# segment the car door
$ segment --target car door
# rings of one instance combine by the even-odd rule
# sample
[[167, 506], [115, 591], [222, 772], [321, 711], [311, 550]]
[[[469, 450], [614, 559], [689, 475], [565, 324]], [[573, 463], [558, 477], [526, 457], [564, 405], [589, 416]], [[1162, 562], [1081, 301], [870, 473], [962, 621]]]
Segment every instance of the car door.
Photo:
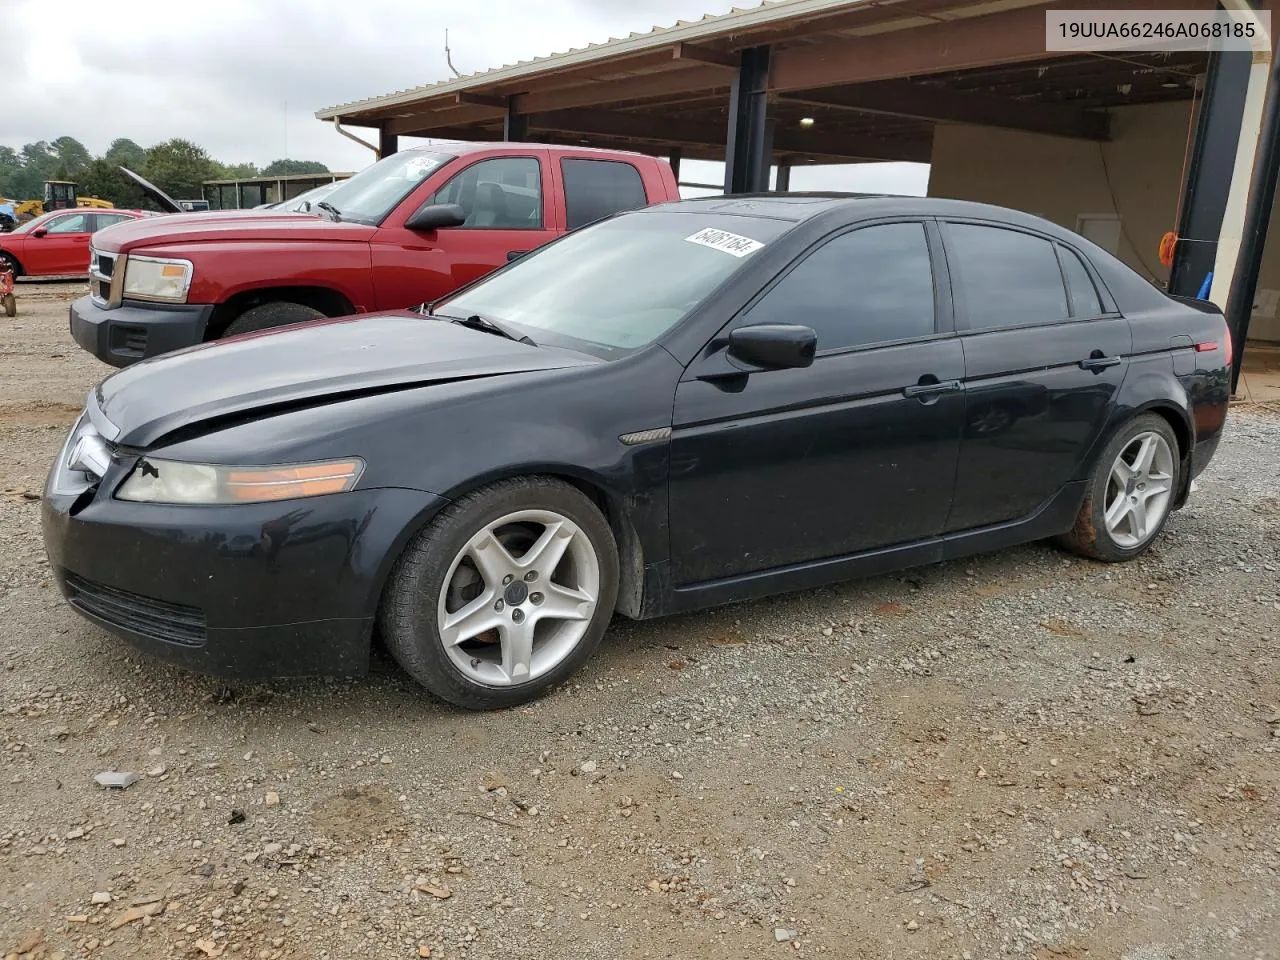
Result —
[[672, 583], [679, 586], [927, 539], [940, 533], [949, 510], [964, 411], [962, 350], [951, 330], [949, 294], [936, 226], [916, 219], [864, 225], [826, 239], [788, 270], [730, 325], [785, 323], [809, 326], [817, 332], [817, 353], [810, 367], [756, 372], [735, 379], [714, 377], [712, 358], [695, 360], [677, 387], [673, 421], [670, 502]]
[[[467, 218], [463, 225], [418, 233], [398, 225], [379, 228], [370, 245], [378, 309], [402, 308], [440, 297], [506, 264], [511, 255], [526, 252], [555, 238], [559, 232], [548, 201], [547, 151], [532, 150], [529, 154], [484, 158], [459, 168], [425, 203], [461, 204]], [[400, 224], [416, 207], [394, 213]]]
[[1128, 324], [1116, 311], [1096, 272], [1076, 250], [1047, 237], [997, 224], [970, 221], [942, 223], [965, 359], [966, 424], [957, 473], [955, 496], [946, 530], [959, 532], [1029, 516], [1079, 474], [1083, 461], [1103, 426], [1127, 371], [1132, 342]]
[[34, 242], [28, 248], [38, 254], [28, 269], [32, 274], [57, 275], [86, 274], [88, 270], [89, 255], [88, 250], [93, 214], [79, 211], [52, 218], [44, 227], [44, 236], [33, 236]]

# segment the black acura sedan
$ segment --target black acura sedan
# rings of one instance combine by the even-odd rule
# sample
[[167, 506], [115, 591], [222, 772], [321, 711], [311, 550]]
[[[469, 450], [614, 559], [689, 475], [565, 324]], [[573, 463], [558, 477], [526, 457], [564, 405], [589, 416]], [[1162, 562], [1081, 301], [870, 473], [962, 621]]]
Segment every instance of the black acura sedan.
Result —
[[1173, 300], [1087, 240], [1043, 220], [1001, 208], [945, 200], [788, 194], [685, 201], [623, 214], [571, 234], [427, 308], [299, 324], [189, 349], [119, 371], [95, 388], [49, 475], [42, 523], [51, 565], [68, 602], [86, 618], [160, 657], [198, 670], [251, 676], [362, 672], [375, 630], [404, 669], [439, 697], [475, 710], [520, 704], [563, 681], [595, 651], [614, 612], [641, 619], [934, 562], [1047, 537], [1101, 561], [1127, 561], [1148, 549], [1218, 446], [1227, 410], [1231, 344], [1222, 315], [1207, 303]]

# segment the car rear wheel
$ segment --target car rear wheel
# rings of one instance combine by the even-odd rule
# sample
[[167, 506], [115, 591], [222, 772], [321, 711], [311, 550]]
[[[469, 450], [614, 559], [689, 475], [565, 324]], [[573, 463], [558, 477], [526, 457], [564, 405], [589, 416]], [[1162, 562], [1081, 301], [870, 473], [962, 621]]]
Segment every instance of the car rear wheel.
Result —
[[408, 545], [391, 576], [379, 615], [385, 644], [400, 665], [433, 694], [464, 708], [480, 710], [515, 706], [540, 696], [575, 672], [598, 646], [613, 613], [618, 587], [618, 555], [610, 527], [596, 506], [578, 490], [551, 478], [529, 477], [503, 481], [466, 495], [451, 505]]
[[1146, 551], [1162, 529], [1170, 514], [1181, 480], [1181, 468], [1177, 438], [1166, 420], [1156, 414], [1144, 414], [1129, 422], [1111, 442], [1101, 456], [1090, 480], [1087, 494], [1073, 529], [1061, 539], [1062, 544], [1077, 553], [1108, 562], [1119, 562], [1134, 558]]
[[312, 307], [290, 302], [271, 302], [249, 309], [234, 320], [224, 332], [223, 336], [228, 337], [285, 325], [317, 319], [326, 316], [323, 312]]

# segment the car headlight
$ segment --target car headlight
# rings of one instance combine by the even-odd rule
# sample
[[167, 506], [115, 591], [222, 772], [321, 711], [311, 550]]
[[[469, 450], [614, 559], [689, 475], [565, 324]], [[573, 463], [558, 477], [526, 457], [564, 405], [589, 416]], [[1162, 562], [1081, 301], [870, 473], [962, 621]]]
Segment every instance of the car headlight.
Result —
[[124, 295], [141, 299], [181, 302], [185, 302], [193, 276], [193, 265], [189, 260], [129, 255], [126, 260], [124, 287]]
[[355, 487], [365, 463], [358, 458], [291, 465], [257, 466], [235, 466], [200, 464], [143, 457], [115, 494], [118, 499], [142, 502], [196, 505], [219, 505], [283, 500], [344, 492]]

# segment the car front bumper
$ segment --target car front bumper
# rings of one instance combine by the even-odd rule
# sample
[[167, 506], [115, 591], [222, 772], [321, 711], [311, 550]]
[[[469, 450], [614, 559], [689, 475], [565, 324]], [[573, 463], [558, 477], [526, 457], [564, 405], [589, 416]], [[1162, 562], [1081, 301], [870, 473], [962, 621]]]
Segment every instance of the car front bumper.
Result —
[[88, 295], [71, 303], [69, 321], [71, 335], [78, 345], [101, 360], [116, 367], [123, 367], [143, 359], [201, 343], [213, 308], [207, 304], [168, 304], [128, 303], [112, 308], [102, 307]]
[[77, 498], [46, 490], [42, 511], [44, 541], [57, 584], [72, 607], [89, 620], [156, 657], [202, 673], [256, 678], [310, 675], [359, 675], [367, 670], [371, 635], [383, 582], [406, 542], [446, 501], [431, 494], [405, 489], [375, 489], [276, 503], [209, 507], [172, 506], [119, 501], [100, 491]]

